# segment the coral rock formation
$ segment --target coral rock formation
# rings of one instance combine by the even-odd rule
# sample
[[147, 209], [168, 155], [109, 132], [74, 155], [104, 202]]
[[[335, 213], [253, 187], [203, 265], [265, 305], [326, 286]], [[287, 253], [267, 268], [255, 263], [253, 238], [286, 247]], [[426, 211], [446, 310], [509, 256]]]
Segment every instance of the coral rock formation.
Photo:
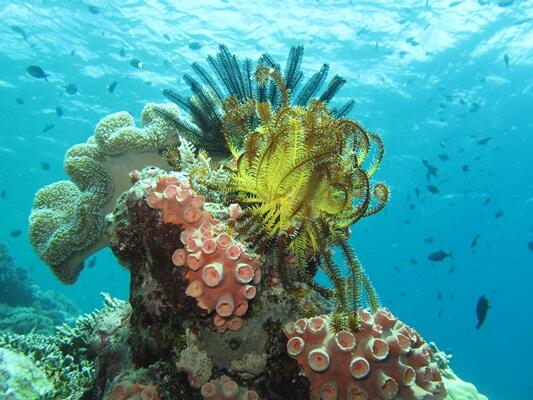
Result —
[[427, 345], [417, 332], [400, 321], [386, 309], [381, 309], [373, 314], [361, 308], [359, 312], [360, 330], [356, 332], [342, 331], [335, 332], [329, 325], [329, 317], [325, 316], [299, 320], [286, 325], [284, 331], [288, 338], [287, 351], [291, 357], [296, 358], [311, 382], [310, 398], [314, 400], [350, 399], [401, 399], [406, 400], [445, 399], [446, 393], [437, 364], [431, 361], [431, 353]]

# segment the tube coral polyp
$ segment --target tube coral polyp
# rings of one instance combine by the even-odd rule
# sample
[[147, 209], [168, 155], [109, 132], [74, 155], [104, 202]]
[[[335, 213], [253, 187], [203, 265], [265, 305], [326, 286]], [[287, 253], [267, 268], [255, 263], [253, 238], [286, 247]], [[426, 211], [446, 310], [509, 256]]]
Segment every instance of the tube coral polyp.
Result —
[[201, 389], [201, 394], [204, 399], [215, 400], [261, 400], [257, 392], [253, 390], [249, 390], [245, 388], [239, 387], [239, 385], [229, 377], [225, 375], [223, 375], [217, 379], [212, 380], [204, 384]]
[[144, 385], [128, 381], [124, 381], [115, 386], [109, 395], [105, 400], [160, 400], [160, 397], [157, 391], [157, 385]]
[[417, 400], [444, 399], [446, 394], [437, 364], [432, 362], [430, 358], [431, 353], [427, 345], [417, 332], [394, 317], [388, 309], [382, 308], [373, 314], [363, 309], [358, 310], [361, 329], [357, 332], [341, 331], [336, 332], [331, 328], [329, 316], [322, 316], [299, 320], [286, 325], [284, 332], [288, 338], [287, 351], [290, 356], [296, 359], [311, 382], [310, 399], [315, 400], [390, 399]]
[[246, 247], [225, 232], [220, 222], [214, 219], [208, 211], [204, 210], [204, 198], [194, 193], [187, 182], [181, 180], [174, 176], [167, 176], [158, 180], [155, 188], [148, 191], [147, 200], [149, 207], [163, 210], [163, 222], [182, 225], [180, 239], [184, 246], [173, 253], [172, 260], [177, 267], [187, 266], [185, 276], [190, 281], [185, 293], [196, 299], [198, 306], [209, 313], [216, 311], [213, 321], [219, 332], [227, 330], [238, 330], [242, 325], [241, 317], [248, 311], [248, 301], [254, 298], [256, 293], [255, 285], [262, 279], [258, 258], [248, 253]]

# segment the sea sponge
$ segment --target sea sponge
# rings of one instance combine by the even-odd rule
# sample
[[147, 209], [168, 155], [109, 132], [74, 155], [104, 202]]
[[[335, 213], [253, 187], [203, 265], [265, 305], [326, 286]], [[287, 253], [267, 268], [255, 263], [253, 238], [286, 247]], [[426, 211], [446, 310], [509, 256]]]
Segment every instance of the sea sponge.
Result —
[[174, 115], [178, 114], [178, 108], [172, 104], [149, 104], [144, 107], [141, 116], [142, 128], [137, 128], [132, 116], [126, 112], [111, 114], [100, 121], [96, 127], [94, 134], [84, 143], [73, 146], [67, 151], [64, 162], [65, 171], [71, 180], [57, 182], [40, 189], [36, 194], [29, 222], [29, 234], [31, 243], [41, 259], [49, 265], [57, 277], [65, 283], [74, 283], [83, 267], [83, 260], [108, 244], [106, 232], [106, 215], [113, 211], [117, 197], [131, 185], [129, 172], [151, 165], [168, 169], [167, 159], [159, 153], [165, 147], [178, 142], [178, 137], [173, 127], [155, 110], [161, 110]]
[[288, 338], [287, 351], [290, 356], [296, 359], [311, 383], [310, 400], [319, 400], [383, 399], [388, 400], [400, 398], [406, 400], [445, 399], [446, 393], [437, 364], [431, 360], [431, 352], [428, 346], [415, 330], [407, 326], [392, 315], [388, 309], [383, 308], [372, 314], [364, 309], [358, 309], [360, 330], [356, 332], [342, 331], [335, 332], [332, 328], [329, 316], [320, 316], [288, 323], [283, 330]]

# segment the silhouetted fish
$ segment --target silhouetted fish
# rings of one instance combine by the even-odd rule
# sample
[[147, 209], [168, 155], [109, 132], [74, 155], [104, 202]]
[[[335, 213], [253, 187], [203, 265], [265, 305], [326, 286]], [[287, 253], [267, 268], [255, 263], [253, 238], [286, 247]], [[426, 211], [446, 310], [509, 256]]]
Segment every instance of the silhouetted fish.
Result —
[[475, 248], [477, 244], [477, 242], [480, 236], [481, 235], [477, 234], [476, 235], [473, 239], [470, 245], [471, 248]]
[[27, 36], [24, 30], [20, 27], [15, 25], [11, 25], [11, 29], [15, 32], [20, 34], [23, 38], [25, 40], [27, 40]]
[[437, 294], [437, 300], [442, 300], [443, 298], [442, 294], [443, 293], [439, 292]]
[[63, 116], [64, 113], [62, 108], [61, 106], [57, 106], [56, 109], [56, 115], [59, 117]]
[[485, 296], [481, 296], [478, 300], [476, 310], [477, 317], [478, 321], [476, 325], [476, 329], [480, 329], [484, 322], [489, 308], [488, 300]]
[[456, 268], [456, 266], [452, 266], [448, 272], [449, 274], [453, 274]]
[[427, 189], [430, 193], [435, 194], [439, 193], [440, 191], [437, 186], [433, 185], [427, 185]]
[[0, 193], [0, 198], [3, 200], [5, 200], [7, 196], [7, 192], [4, 190], [3, 189]]
[[432, 243], [434, 242], [434, 238], [432, 237], [428, 237], [424, 239], [424, 242], [427, 243]]
[[462, 171], [465, 172], [465, 173], [470, 171], [470, 167], [466, 164], [462, 166]]
[[486, 206], [490, 203], [491, 199], [489, 196], [487, 199], [486, 198], [483, 205]]
[[513, 4], [514, 2], [514, 0], [501, 0], [496, 4], [500, 7], [507, 7]]
[[132, 58], [129, 63], [130, 63], [131, 66], [135, 68], [141, 68], [143, 67], [143, 63], [137, 58]]
[[126, 56], [126, 52], [124, 48], [122, 48], [119, 52], [119, 54], [121, 57], [125, 57]]
[[11, 231], [10, 234], [11, 237], [15, 238], [20, 236], [22, 232], [21, 230], [13, 230], [15, 231]]
[[416, 208], [415, 204], [411, 203], [409, 205], [409, 209], [412, 210]]
[[117, 81], [113, 81], [108, 87], [108, 92], [113, 93], [114, 93], [114, 91], [118, 83]]
[[448, 7], [454, 7], [462, 3], [462, 1], [454, 1], [450, 3], [449, 3]]
[[164, 34], [163, 36], [166, 40], [170, 42], [171, 40], [170, 36], [168, 34]]
[[528, 249], [531, 251], [533, 251], [533, 241], [529, 241], [528, 244]]
[[50, 164], [48, 162], [42, 161], [41, 163], [40, 161], [41, 168], [46, 171], [50, 170]]
[[476, 143], [479, 145], [485, 145], [490, 139], [491, 141], [491, 137], [488, 137], [481, 139]]
[[188, 46], [191, 50], [200, 50], [202, 46], [199, 42], [198, 42], [192, 41], [194, 42], [190, 42]]
[[411, 259], [409, 260], [411, 264], [416, 265], [418, 264], [417, 260], [413, 258], [409, 258]]
[[472, 113], [477, 112], [479, 110], [480, 106], [478, 103], [474, 102], [473, 102], [471, 106], [469, 111]]
[[439, 154], [438, 157], [440, 159], [443, 161], [449, 161], [449, 156], [447, 154], [443, 153], [444, 154]]
[[440, 250], [430, 254], [428, 257], [429, 260], [435, 262], [441, 262], [447, 258], [448, 257], [452, 257], [452, 253], [447, 253], [442, 250]]
[[88, 5], [88, 10], [93, 14], [98, 14], [100, 12], [100, 8], [96, 6], [92, 5]]
[[443, 310], [439, 310], [438, 314], [438, 318], [441, 318]]
[[53, 124], [49, 124], [47, 125], [43, 128], [42, 132], [46, 132], [54, 128], [56, 126]]
[[498, 210], [495, 214], [495, 218], [501, 218], [499, 217], [503, 216], [503, 212], [502, 210]]
[[66, 93], [70, 94], [68, 95], [73, 95], [77, 93], [78, 89], [76, 85], [71, 83], [71, 84], [64, 86]]
[[420, 192], [421, 191], [417, 188], [415, 188], [415, 193], [417, 198], [419, 198]]
[[426, 179], [429, 180], [431, 176], [437, 176], [437, 173], [438, 169], [432, 165], [425, 159], [422, 160], [422, 161], [424, 165], [427, 169]]
[[93, 268], [95, 266], [97, 257], [95, 256], [92, 258], [91, 258], [87, 265], [88, 267], [89, 268]]
[[43, 79], [47, 80], [48, 75], [50, 74], [46, 74], [42, 68], [36, 65], [31, 65], [26, 68], [26, 72], [31, 76], [38, 79]]
[[21, 104], [20, 105], [24, 104], [24, 99], [23, 99], [19, 97], [18, 96], [15, 100], [17, 104]]
[[504, 61], [506, 68], [507, 70], [509, 66], [509, 57], [506, 53], [504, 56]]

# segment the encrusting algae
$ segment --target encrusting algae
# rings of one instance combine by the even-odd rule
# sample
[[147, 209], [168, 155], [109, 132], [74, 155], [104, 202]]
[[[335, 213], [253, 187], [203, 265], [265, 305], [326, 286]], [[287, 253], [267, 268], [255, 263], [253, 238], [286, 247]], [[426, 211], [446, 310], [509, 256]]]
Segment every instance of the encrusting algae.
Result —
[[[163, 93], [174, 104], [150, 105], [150, 120], [143, 129], [135, 128], [131, 121], [121, 122], [120, 115], [108, 117], [109, 135], [96, 134], [83, 146], [78, 158], [100, 172], [106, 183], [102, 190], [92, 181], [86, 184], [71, 172], [74, 182], [64, 183], [71, 199], [92, 195], [90, 220], [98, 229], [85, 246], [77, 245], [88, 238], [77, 228], [64, 230], [65, 219], [54, 211], [63, 199], [53, 185], [40, 190], [30, 221], [33, 245], [62, 281], [72, 283], [82, 268], [74, 268], [70, 260], [82, 260], [94, 247], [109, 244], [118, 259], [132, 273], [127, 316], [116, 322], [120, 338], [111, 330], [97, 350], [93, 398], [230, 399], [412, 399], [445, 399], [447, 387], [443, 376], [446, 368], [420, 335], [379, 304], [379, 299], [350, 242], [350, 227], [363, 218], [381, 211], [389, 199], [389, 187], [373, 180], [385, 152], [380, 137], [347, 116], [355, 102], [334, 106], [333, 98], [346, 81], [335, 75], [322, 91], [330, 66], [325, 65], [305, 83], [301, 69], [303, 46], [292, 47], [283, 74], [280, 66], [266, 53], [256, 64], [247, 59], [241, 62], [223, 45], [217, 55], [208, 57], [209, 70], [198, 63], [191, 65], [195, 75], [184, 74], [193, 95], [188, 97], [167, 89]], [[329, 277], [331, 289], [320, 285], [315, 278], [319, 268]], [[340, 248], [346, 266], [336, 265], [331, 248]], [[80, 201], [68, 213], [70, 219], [83, 215]], [[63, 248], [67, 258], [50, 257], [48, 249]], [[66, 242], [61, 232], [69, 232], [75, 236]], [[49, 193], [51, 200], [43, 205], [43, 194]], [[70, 158], [70, 171], [76, 171], [75, 160]], [[123, 168], [105, 169], [112, 164]], [[83, 227], [83, 220], [72, 226]], [[122, 354], [117, 365], [115, 354]]]

